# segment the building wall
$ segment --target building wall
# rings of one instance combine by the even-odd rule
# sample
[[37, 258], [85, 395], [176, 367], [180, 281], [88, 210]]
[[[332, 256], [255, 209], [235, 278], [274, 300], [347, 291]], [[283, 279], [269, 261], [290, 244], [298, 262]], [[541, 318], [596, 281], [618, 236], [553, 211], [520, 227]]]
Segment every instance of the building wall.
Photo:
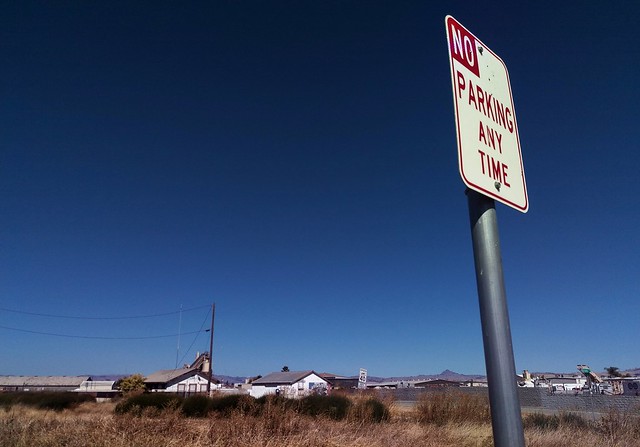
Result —
[[253, 385], [250, 391], [250, 395], [255, 398], [259, 398], [265, 395], [278, 393], [283, 396], [290, 398], [296, 398], [308, 395], [314, 392], [318, 389], [327, 387], [327, 382], [323, 379], [315, 374], [310, 374], [310, 375], [291, 385], [273, 385], [269, 386], [261, 385]]
[[623, 393], [624, 395], [635, 396], [640, 396], [640, 380], [633, 380], [629, 381], [623, 381], [622, 386]]
[[[623, 412], [637, 411], [640, 406], [640, 396], [625, 394], [627, 395], [570, 394], [551, 394], [548, 388], [518, 388], [520, 404], [522, 408], [532, 411], [544, 410], [557, 411], [573, 411], [603, 413], [613, 410]], [[381, 396], [392, 396], [397, 401], [410, 403], [417, 402], [426, 395], [444, 391], [413, 388], [406, 388], [394, 390], [374, 390]], [[448, 391], [458, 391], [467, 394], [483, 395], [488, 396], [488, 388], [460, 387]]]
[[272, 394], [276, 394], [277, 386], [269, 386], [271, 387], [260, 385], [252, 385], [251, 389], [249, 391], [250, 396], [254, 397], [255, 398], [259, 398], [265, 395]]
[[557, 411], [575, 411], [605, 413], [612, 410], [623, 412], [631, 411], [640, 406], [640, 398], [635, 396], [623, 395], [579, 394], [550, 394], [547, 389], [537, 388], [519, 389], [519, 394], [522, 407], [529, 408], [538, 408]]
[[586, 386], [586, 378], [581, 377], [579, 378], [554, 378], [549, 380], [549, 386], [557, 391], [570, 391], [579, 390]]
[[[188, 395], [202, 393], [206, 393], [207, 384], [207, 380], [197, 375], [195, 375], [170, 386], [163, 390], [155, 390], [161, 392], [166, 392], [177, 393], [183, 395]], [[215, 389], [217, 385], [211, 383], [211, 389]]]
[[25, 385], [21, 386], [6, 386], [0, 387], [0, 391], [13, 392], [63, 392], [74, 391], [79, 386], [56, 386], [50, 385], [46, 386], [34, 385]]

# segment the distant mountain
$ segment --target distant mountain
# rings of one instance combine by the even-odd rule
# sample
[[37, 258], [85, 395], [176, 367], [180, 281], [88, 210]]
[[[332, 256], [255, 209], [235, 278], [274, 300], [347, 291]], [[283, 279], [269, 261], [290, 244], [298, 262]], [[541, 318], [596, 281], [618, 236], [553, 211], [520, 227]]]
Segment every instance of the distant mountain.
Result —
[[[388, 377], [372, 376], [368, 376], [367, 381], [371, 383], [381, 382], [412, 381], [423, 381], [439, 379], [459, 382], [463, 382], [473, 380], [486, 380], [486, 376], [478, 374], [463, 374], [447, 369], [438, 374], [406, 376], [394, 376]], [[217, 379], [224, 383], [234, 384], [235, 383], [244, 383], [246, 377], [240, 376], [226, 376], [214, 374]], [[548, 375], [563, 375], [570, 376], [580, 374], [577, 370], [575, 372], [565, 373], [541, 372], [532, 372], [531, 374], [535, 376]], [[640, 376], [640, 368], [636, 368], [620, 371], [624, 374], [627, 373], [633, 376]], [[350, 376], [356, 380], [359, 376]], [[601, 375], [606, 375], [602, 371]], [[109, 379], [113, 381], [118, 379]], [[93, 376], [96, 381], [95, 376]]]
[[246, 379], [246, 377], [239, 376], [235, 376], [217, 375], [214, 372], [214, 377], [218, 380], [223, 384], [227, 384], [232, 385], [238, 383], [244, 383]]
[[438, 374], [432, 375], [401, 376], [399, 377], [385, 377], [387, 378], [371, 376], [368, 377], [368, 382], [384, 382], [407, 381], [419, 381], [436, 380], [436, 379], [462, 382], [472, 380], [485, 380], [487, 376], [474, 374], [462, 374], [447, 369]]
[[[371, 383], [386, 382], [413, 381], [423, 381], [439, 379], [459, 382], [463, 382], [473, 380], [486, 380], [486, 376], [475, 374], [462, 374], [447, 369], [438, 374], [427, 375], [401, 376], [384, 377], [372, 376], [368, 376], [367, 381]], [[228, 383], [231, 385], [238, 383], [244, 383], [247, 377], [241, 376], [216, 375], [214, 372], [214, 377], [224, 384]], [[129, 375], [127, 374], [116, 374], [96, 375], [84, 374], [91, 376], [93, 380], [111, 380], [116, 381]], [[532, 376], [553, 375], [564, 375], [569, 376], [581, 374], [577, 371], [568, 373], [536, 372], [531, 372]], [[640, 367], [619, 371], [623, 374], [628, 374], [632, 376], [640, 376]], [[606, 372], [597, 373], [602, 376], [606, 376]], [[357, 379], [358, 375], [350, 377]]]
[[628, 369], [624, 371], [621, 372], [624, 374], [628, 374], [635, 377], [640, 376], [640, 367], [638, 368]]
[[[463, 382], [463, 381], [476, 380], [486, 380], [486, 376], [475, 374], [462, 374], [447, 369], [438, 374], [430, 375], [400, 376], [386, 377], [368, 376], [367, 381], [372, 383], [381, 382], [410, 381], [423, 381], [438, 379]], [[223, 383], [227, 383], [231, 384], [238, 383], [244, 383], [246, 378], [243, 376], [233, 376], [215, 375], [214, 376]], [[351, 376], [350, 378], [358, 379], [358, 376]]]
[[127, 377], [131, 374], [116, 374], [96, 375], [86, 374], [84, 375], [90, 376], [92, 380], [97, 381], [116, 381], [122, 378]]

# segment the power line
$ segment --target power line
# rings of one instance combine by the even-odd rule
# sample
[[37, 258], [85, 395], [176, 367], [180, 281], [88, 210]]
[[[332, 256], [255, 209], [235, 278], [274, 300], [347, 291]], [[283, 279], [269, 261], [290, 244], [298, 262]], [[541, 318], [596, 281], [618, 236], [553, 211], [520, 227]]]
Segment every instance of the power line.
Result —
[[[127, 337], [116, 337], [94, 336], [73, 335], [30, 330], [10, 327], [0, 325], [0, 329], [5, 329], [19, 332], [67, 338], [87, 339], [110, 340], [137, 340], [154, 339], [175, 337], [180, 334], [172, 334], [149, 336]], [[208, 332], [209, 330], [201, 330], [181, 333], [184, 335], [196, 334], [202, 332]]]
[[[185, 352], [182, 358], [179, 363], [182, 363], [191, 349], [195, 343], [200, 333], [204, 333], [209, 332], [209, 329], [205, 330], [203, 330], [203, 328], [211, 312], [210, 310], [205, 317], [203, 321], [199, 330], [199, 331], [196, 332], [199, 334], [195, 336], [192, 342], [189, 347]], [[209, 353], [210, 357], [211, 360], [211, 353]]]
[[0, 311], [14, 313], [18, 314], [52, 318], [88, 320], [118, 320], [135, 319], [152, 318], [171, 315], [175, 315], [184, 312], [196, 310], [205, 308], [210, 306], [202, 305], [204, 306], [199, 306], [170, 312], [142, 315], [111, 317], [97, 317], [77, 316], [41, 313], [17, 310], [0, 307]]

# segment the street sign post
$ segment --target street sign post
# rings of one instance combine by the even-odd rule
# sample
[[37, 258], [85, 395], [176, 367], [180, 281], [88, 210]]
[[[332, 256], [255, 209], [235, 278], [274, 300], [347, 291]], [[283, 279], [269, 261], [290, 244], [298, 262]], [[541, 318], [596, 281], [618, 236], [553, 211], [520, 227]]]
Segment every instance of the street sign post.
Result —
[[367, 370], [363, 368], [362, 367], [359, 371], [358, 389], [366, 389], [367, 377]]
[[518, 210], [526, 213], [529, 206], [518, 131], [508, 72], [504, 62], [481, 41], [451, 16], [446, 16], [446, 24], [455, 111], [458, 151], [459, 170], [464, 183], [470, 188]]
[[494, 443], [495, 447], [525, 447], [518, 392], [515, 379], [515, 366], [503, 273], [497, 221], [494, 198], [524, 213], [529, 209], [518, 134], [507, 70], [501, 59], [451, 16], [447, 16], [445, 21], [449, 50], [455, 109], [460, 173], [468, 188], [467, 192], [472, 239], [490, 402]]
[[477, 288], [478, 292], [483, 342], [488, 383], [494, 442], [495, 447], [525, 447], [519, 398], [516, 381], [515, 365], [503, 272], [497, 219], [494, 200], [472, 190], [467, 190]]

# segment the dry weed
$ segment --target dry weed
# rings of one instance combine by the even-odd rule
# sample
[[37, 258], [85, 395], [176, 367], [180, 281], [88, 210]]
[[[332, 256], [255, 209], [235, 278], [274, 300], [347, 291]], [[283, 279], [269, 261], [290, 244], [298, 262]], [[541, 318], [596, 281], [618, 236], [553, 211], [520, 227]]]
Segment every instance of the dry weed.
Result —
[[0, 447], [50, 447], [63, 445], [67, 447], [153, 447], [158, 446], [203, 447], [207, 446], [242, 447], [251, 446], [262, 447], [327, 447], [331, 446], [360, 447], [403, 447], [407, 445], [438, 446], [455, 446], [449, 440], [448, 433], [436, 427], [422, 427], [416, 423], [398, 422], [370, 423], [347, 421], [336, 421], [329, 418], [307, 416], [285, 411], [283, 407], [275, 405], [259, 416], [237, 412], [227, 416], [218, 415], [204, 419], [186, 419], [176, 411], [165, 411], [158, 413], [144, 413], [140, 416], [117, 415], [94, 408], [85, 407], [85, 414], [78, 409], [64, 413], [45, 412], [17, 407], [0, 415]]
[[[210, 418], [186, 418], [175, 409], [160, 411], [141, 411], [139, 416], [113, 414], [113, 405], [97, 404], [85, 404], [75, 409], [61, 412], [45, 411], [16, 406], [7, 411], [0, 412], [0, 447], [187, 447], [404, 447], [414, 445], [426, 447], [492, 447], [491, 425], [487, 423], [451, 422], [441, 424], [420, 422], [417, 414], [392, 409], [391, 419], [379, 423], [351, 418], [339, 421], [324, 417], [314, 417], [287, 411], [286, 406], [275, 403], [259, 415], [251, 411], [236, 411], [229, 414], [216, 413]], [[635, 417], [617, 414], [604, 416], [599, 422], [578, 428], [567, 424], [554, 427], [530, 426], [524, 429], [528, 447], [582, 447], [586, 445], [610, 447], [640, 447], [640, 438]]]
[[481, 395], [474, 395], [453, 391], [441, 392], [424, 394], [418, 402], [416, 410], [416, 417], [419, 422], [426, 424], [431, 424], [444, 425], [453, 423], [457, 424], [474, 423], [490, 423], [491, 419], [488, 397]]
[[460, 447], [489, 447], [493, 446], [493, 439], [492, 428], [490, 424], [485, 424], [464, 423], [460, 424], [448, 424], [446, 427], [450, 438], [454, 441], [452, 445], [456, 445]]
[[630, 442], [634, 442], [640, 446], [640, 415], [636, 412], [621, 412], [612, 408], [605, 414], [604, 414], [596, 424], [597, 429], [601, 432], [607, 441], [609, 446], [628, 446]]

